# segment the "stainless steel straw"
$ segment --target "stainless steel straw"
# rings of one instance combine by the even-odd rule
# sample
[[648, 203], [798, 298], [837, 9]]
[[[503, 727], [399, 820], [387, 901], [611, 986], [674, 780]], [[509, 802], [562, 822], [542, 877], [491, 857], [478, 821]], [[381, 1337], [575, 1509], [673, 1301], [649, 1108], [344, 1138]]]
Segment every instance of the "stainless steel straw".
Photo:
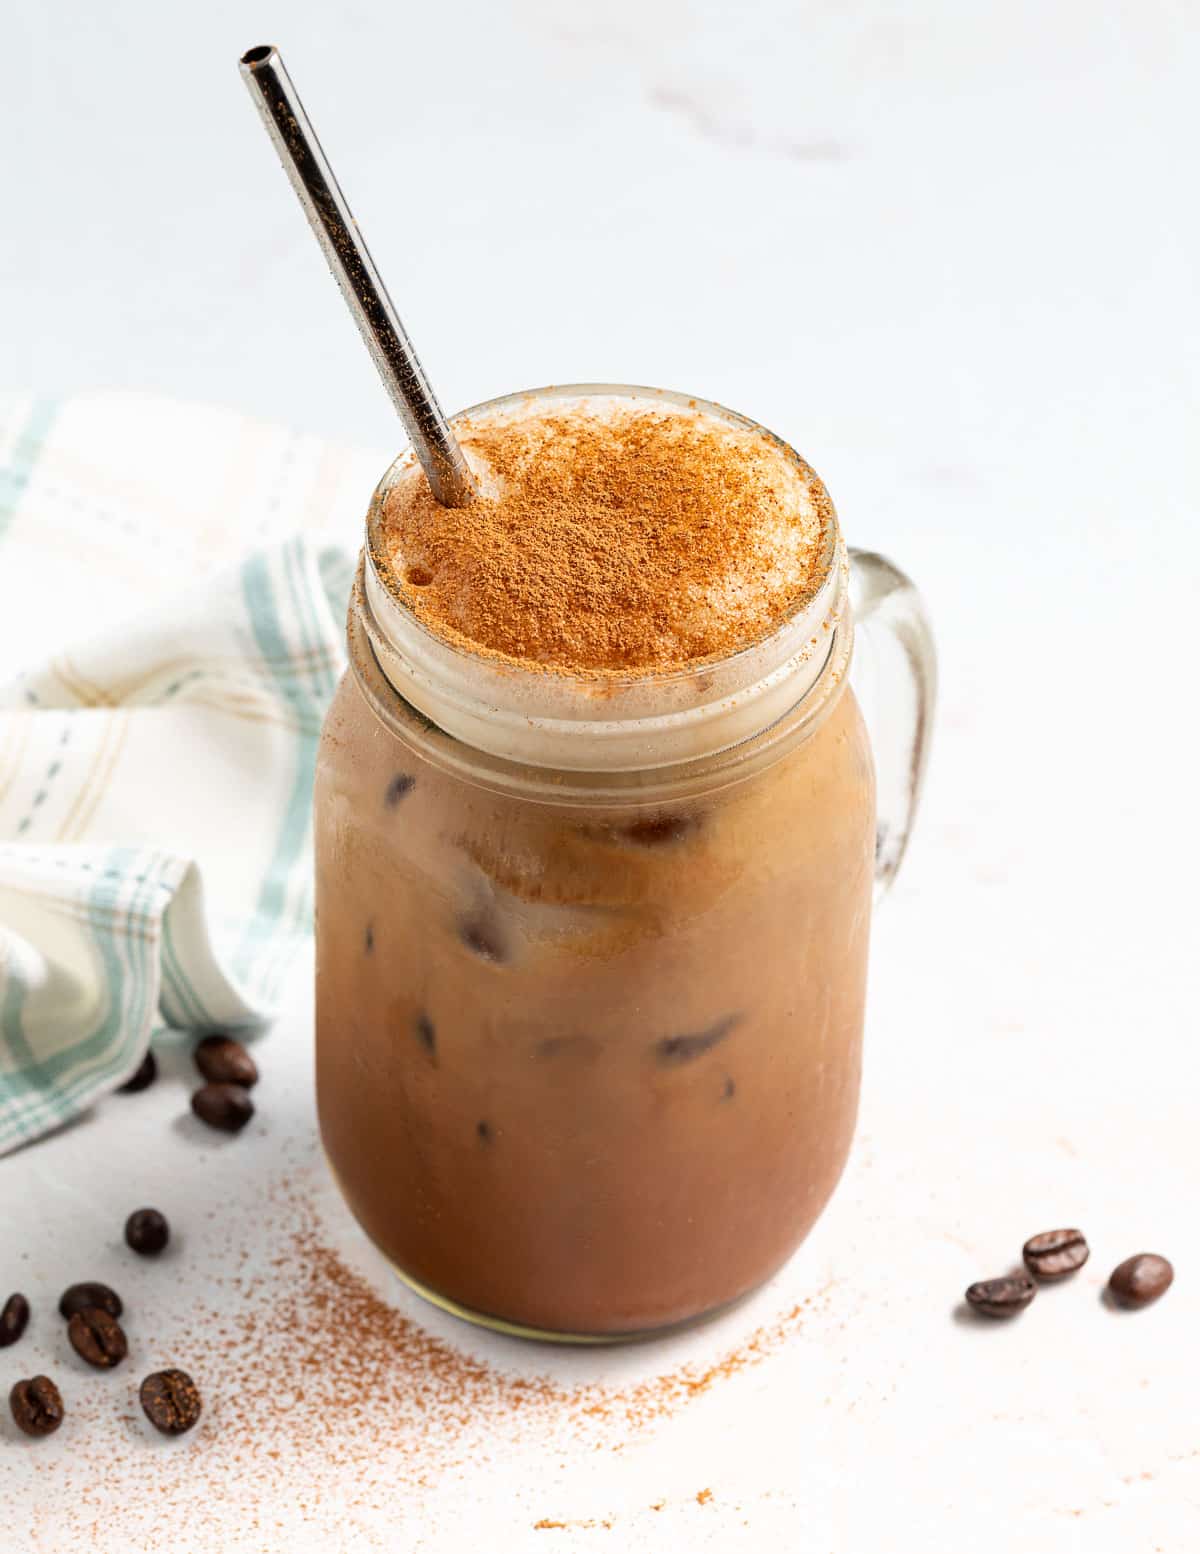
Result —
[[411, 441], [437, 500], [444, 506], [466, 506], [475, 493], [470, 471], [378, 272], [277, 50], [266, 44], [250, 49], [240, 59], [240, 71]]

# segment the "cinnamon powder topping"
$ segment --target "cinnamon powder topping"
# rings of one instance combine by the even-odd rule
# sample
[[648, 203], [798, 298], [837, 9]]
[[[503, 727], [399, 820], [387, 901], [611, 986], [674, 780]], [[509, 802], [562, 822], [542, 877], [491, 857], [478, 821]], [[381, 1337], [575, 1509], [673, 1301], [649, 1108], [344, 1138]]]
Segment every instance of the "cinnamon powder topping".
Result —
[[530, 399], [518, 411], [456, 420], [456, 432], [480, 485], [480, 497], [461, 510], [440, 507], [416, 467], [404, 472], [386, 497], [375, 542], [375, 563], [386, 584], [429, 630], [476, 651], [548, 671], [628, 675], [676, 669], [728, 655], [763, 638], [812, 598], [824, 580], [836, 520], [825, 489], [813, 471], [764, 432], [728, 423], [707, 412], [670, 408], [648, 400], [594, 399], [552, 403]]

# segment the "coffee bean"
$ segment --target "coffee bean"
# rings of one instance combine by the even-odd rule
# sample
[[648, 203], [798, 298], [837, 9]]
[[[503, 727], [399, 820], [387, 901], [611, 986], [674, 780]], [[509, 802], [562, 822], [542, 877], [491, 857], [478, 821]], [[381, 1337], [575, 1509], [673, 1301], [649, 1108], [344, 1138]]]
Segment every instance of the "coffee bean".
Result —
[[510, 958], [500, 933], [498, 924], [493, 917], [480, 914], [462, 920], [459, 925], [459, 936], [466, 947], [485, 960], [501, 965]]
[[660, 1064], [666, 1066], [677, 1066], [691, 1061], [710, 1051], [726, 1038], [741, 1020], [739, 1013], [725, 1017], [704, 1030], [662, 1038], [654, 1044], [654, 1054]]
[[181, 1370], [173, 1368], [150, 1374], [142, 1381], [139, 1391], [141, 1405], [151, 1424], [163, 1434], [179, 1435], [192, 1428], [200, 1417], [202, 1405], [198, 1390], [189, 1375]]
[[428, 1055], [432, 1058], [436, 1058], [436, 1033], [434, 1025], [426, 1013], [422, 1012], [416, 1017], [415, 1030], [418, 1042]]
[[211, 1127], [228, 1132], [238, 1132], [248, 1123], [254, 1114], [254, 1106], [247, 1090], [242, 1086], [231, 1083], [209, 1083], [194, 1093], [191, 1099], [191, 1107], [197, 1117]]
[[1108, 1287], [1113, 1299], [1124, 1307], [1139, 1308], [1154, 1302], [1164, 1294], [1173, 1282], [1174, 1271], [1170, 1262], [1159, 1254], [1142, 1253], [1130, 1257], [1117, 1266], [1110, 1276]]
[[60, 1299], [58, 1311], [64, 1318], [69, 1318], [77, 1312], [92, 1307], [104, 1310], [114, 1318], [119, 1318], [123, 1311], [123, 1303], [118, 1294], [105, 1284], [93, 1281], [87, 1281], [74, 1284], [66, 1289]]
[[1028, 1275], [1020, 1274], [975, 1282], [965, 1292], [967, 1303], [975, 1310], [992, 1318], [1008, 1318], [1023, 1310], [1032, 1300], [1036, 1293], [1036, 1285]]
[[28, 1301], [24, 1295], [18, 1292], [10, 1295], [0, 1311], [0, 1347], [7, 1347], [15, 1343], [23, 1334], [28, 1324], [30, 1312]]
[[127, 1341], [118, 1321], [102, 1308], [88, 1307], [74, 1313], [68, 1322], [68, 1337], [77, 1354], [89, 1364], [97, 1368], [108, 1369], [119, 1363], [128, 1353]]
[[1082, 1232], [1077, 1229], [1063, 1229], [1040, 1233], [1030, 1238], [1023, 1247], [1023, 1260], [1030, 1273], [1040, 1280], [1049, 1281], [1061, 1279], [1077, 1271], [1088, 1261], [1090, 1250]]
[[413, 788], [416, 780], [413, 776], [406, 774], [396, 774], [389, 783], [385, 795], [385, 803], [388, 808], [395, 808], [400, 802]]
[[143, 1255], [157, 1254], [165, 1248], [169, 1239], [169, 1226], [165, 1217], [158, 1211], [152, 1208], [145, 1208], [132, 1212], [126, 1221], [124, 1233], [126, 1242], [132, 1250]]
[[250, 1089], [257, 1081], [259, 1076], [255, 1062], [243, 1045], [231, 1037], [216, 1034], [205, 1037], [197, 1045], [193, 1054], [196, 1067], [208, 1082], [218, 1084], [234, 1084]]
[[32, 1378], [20, 1380], [10, 1390], [10, 1407], [15, 1423], [22, 1432], [31, 1437], [47, 1436], [57, 1430], [63, 1421], [64, 1411], [62, 1397], [55, 1383], [44, 1375], [37, 1375]]
[[147, 1088], [156, 1079], [158, 1071], [157, 1062], [153, 1051], [148, 1049], [140, 1065], [133, 1075], [118, 1088], [118, 1093], [137, 1093]]

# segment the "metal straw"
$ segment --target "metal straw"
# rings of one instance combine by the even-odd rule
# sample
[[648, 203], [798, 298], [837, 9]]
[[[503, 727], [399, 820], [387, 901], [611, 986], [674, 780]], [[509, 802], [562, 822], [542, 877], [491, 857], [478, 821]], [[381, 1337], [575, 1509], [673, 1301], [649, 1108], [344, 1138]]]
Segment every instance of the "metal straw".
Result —
[[240, 58], [240, 70], [280, 158], [423, 467], [435, 498], [444, 506], [465, 506], [475, 494], [470, 471], [378, 272], [277, 50], [268, 44], [250, 49]]

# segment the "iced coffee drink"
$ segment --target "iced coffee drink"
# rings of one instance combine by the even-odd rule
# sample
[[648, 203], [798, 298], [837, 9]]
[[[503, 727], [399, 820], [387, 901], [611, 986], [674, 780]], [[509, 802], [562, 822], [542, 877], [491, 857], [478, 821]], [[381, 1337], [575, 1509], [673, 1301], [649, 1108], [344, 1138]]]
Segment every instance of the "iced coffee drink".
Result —
[[872, 754], [846, 673], [850, 651], [845, 558], [833, 509], [817, 475], [769, 433], [717, 407], [651, 391], [560, 391], [514, 397], [457, 418], [455, 428], [480, 491], [468, 508], [439, 508], [412, 460], [400, 459], [377, 491], [350, 619], [350, 665], [325, 724], [316, 789], [318, 924], [317, 1049], [320, 1126], [329, 1161], [353, 1213], [405, 1280], [450, 1310], [532, 1334], [612, 1339], [672, 1328], [718, 1310], [757, 1287], [790, 1255], [820, 1214], [843, 1169], [856, 1113], [875, 843]]

